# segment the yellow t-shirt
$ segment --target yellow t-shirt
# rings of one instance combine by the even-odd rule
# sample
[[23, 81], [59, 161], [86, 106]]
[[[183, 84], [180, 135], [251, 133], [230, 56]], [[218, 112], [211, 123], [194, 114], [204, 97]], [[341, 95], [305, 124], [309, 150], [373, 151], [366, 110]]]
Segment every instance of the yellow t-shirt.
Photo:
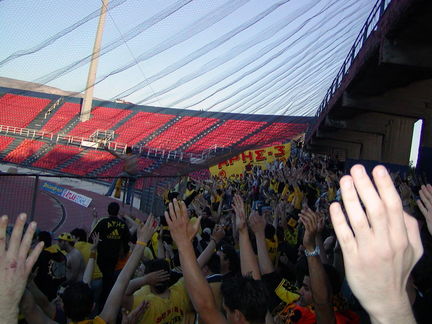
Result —
[[133, 309], [135, 308], [145, 300], [149, 302], [149, 306], [141, 319], [140, 324], [152, 323], [157, 324], [168, 324], [185, 323], [185, 314], [193, 310], [184, 284], [184, 280], [180, 279], [178, 282], [169, 288], [170, 294], [166, 299], [152, 293], [149, 286], [144, 286], [134, 293]]
[[80, 321], [78, 322], [70, 322], [70, 324], [106, 324], [106, 323], [101, 317], [97, 316], [93, 319]]
[[[83, 258], [86, 265], [87, 265], [90, 256], [92, 244], [87, 242], [79, 241], [77, 242], [76, 242], [74, 246], [81, 254]], [[97, 262], [95, 262], [94, 269], [92, 277], [92, 279], [99, 279], [103, 277], [102, 273], [97, 264]]]
[[278, 244], [277, 237], [278, 236], [274, 235], [274, 241], [271, 240], [266, 238], [266, 245], [268, 250], [269, 256], [273, 264], [274, 264], [277, 256]]

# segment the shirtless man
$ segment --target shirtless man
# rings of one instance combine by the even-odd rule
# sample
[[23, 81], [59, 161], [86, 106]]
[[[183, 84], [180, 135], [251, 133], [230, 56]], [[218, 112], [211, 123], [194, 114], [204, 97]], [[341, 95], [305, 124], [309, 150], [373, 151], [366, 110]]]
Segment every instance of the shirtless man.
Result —
[[58, 238], [58, 243], [61, 249], [67, 252], [66, 259], [66, 278], [68, 283], [72, 283], [81, 281], [83, 277], [85, 266], [84, 260], [81, 254], [74, 246], [74, 239], [70, 233], [62, 233]]
[[[129, 181], [127, 191], [126, 204], [130, 204], [131, 199], [133, 192], [133, 188], [136, 180], [136, 176], [139, 174], [138, 169], [138, 156], [132, 153], [132, 149], [128, 146], [126, 149], [126, 154], [119, 154], [113, 151], [105, 149], [110, 153], [116, 157], [123, 160], [125, 162], [123, 168], [123, 172], [118, 175], [121, 177], [127, 177]], [[118, 178], [114, 178], [112, 183], [108, 191], [104, 196], [111, 196], [115, 188], [116, 183]]]

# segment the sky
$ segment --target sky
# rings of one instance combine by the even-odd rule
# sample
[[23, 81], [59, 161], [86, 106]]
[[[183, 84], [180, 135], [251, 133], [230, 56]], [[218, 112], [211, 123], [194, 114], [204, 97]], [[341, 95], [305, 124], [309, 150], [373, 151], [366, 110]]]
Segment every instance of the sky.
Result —
[[[94, 97], [111, 100], [118, 98], [145, 105], [199, 110], [280, 115], [313, 116], [376, 1], [371, 0], [243, 0], [110, 0], [103, 38]], [[0, 76], [41, 83], [68, 91], [84, 91], [86, 83], [90, 56], [93, 46], [101, 0], [19, 0], [2, 0], [0, 4]]]

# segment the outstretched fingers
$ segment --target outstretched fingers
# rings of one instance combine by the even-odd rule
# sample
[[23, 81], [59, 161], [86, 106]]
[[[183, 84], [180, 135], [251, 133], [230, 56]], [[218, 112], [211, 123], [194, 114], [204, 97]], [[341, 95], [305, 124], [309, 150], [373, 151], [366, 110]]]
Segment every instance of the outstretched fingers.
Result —
[[25, 213], [21, 213], [17, 218], [10, 239], [8, 248], [7, 253], [10, 256], [16, 256], [18, 253], [22, 237], [23, 230], [24, 226], [27, 216]]
[[368, 221], [367, 217], [360, 203], [354, 184], [353, 180], [351, 176], [344, 176], [340, 181], [340, 185], [341, 189], [342, 197], [345, 209], [348, 215], [349, 220], [357, 240], [362, 240], [366, 241], [369, 239], [371, 232]]
[[373, 173], [374, 181], [376, 185], [379, 192], [380, 197], [382, 201], [385, 206], [387, 218], [387, 222], [389, 226], [389, 233], [398, 235], [402, 233], [406, 233], [406, 226], [404, 220], [404, 214], [401, 200], [399, 195], [394, 185], [392, 180], [385, 167], [381, 165], [374, 167]]
[[354, 251], [357, 247], [357, 243], [353, 233], [350, 227], [347, 222], [345, 215], [342, 210], [341, 205], [336, 202], [331, 204], [329, 209], [332, 223], [339, 243], [344, 253], [348, 253]]

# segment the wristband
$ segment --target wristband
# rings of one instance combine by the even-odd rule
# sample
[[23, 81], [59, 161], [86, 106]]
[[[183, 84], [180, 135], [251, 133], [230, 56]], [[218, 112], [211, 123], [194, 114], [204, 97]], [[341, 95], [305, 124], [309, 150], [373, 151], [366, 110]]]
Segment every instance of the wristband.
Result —
[[141, 245], [142, 246], [147, 247], [147, 243], [142, 241], [138, 241], [137, 239], [136, 243], [137, 245]]
[[309, 252], [306, 248], [304, 251], [305, 256], [308, 257], [316, 256], [320, 255], [320, 251], [319, 246], [315, 246], [317, 247], [311, 252]]

